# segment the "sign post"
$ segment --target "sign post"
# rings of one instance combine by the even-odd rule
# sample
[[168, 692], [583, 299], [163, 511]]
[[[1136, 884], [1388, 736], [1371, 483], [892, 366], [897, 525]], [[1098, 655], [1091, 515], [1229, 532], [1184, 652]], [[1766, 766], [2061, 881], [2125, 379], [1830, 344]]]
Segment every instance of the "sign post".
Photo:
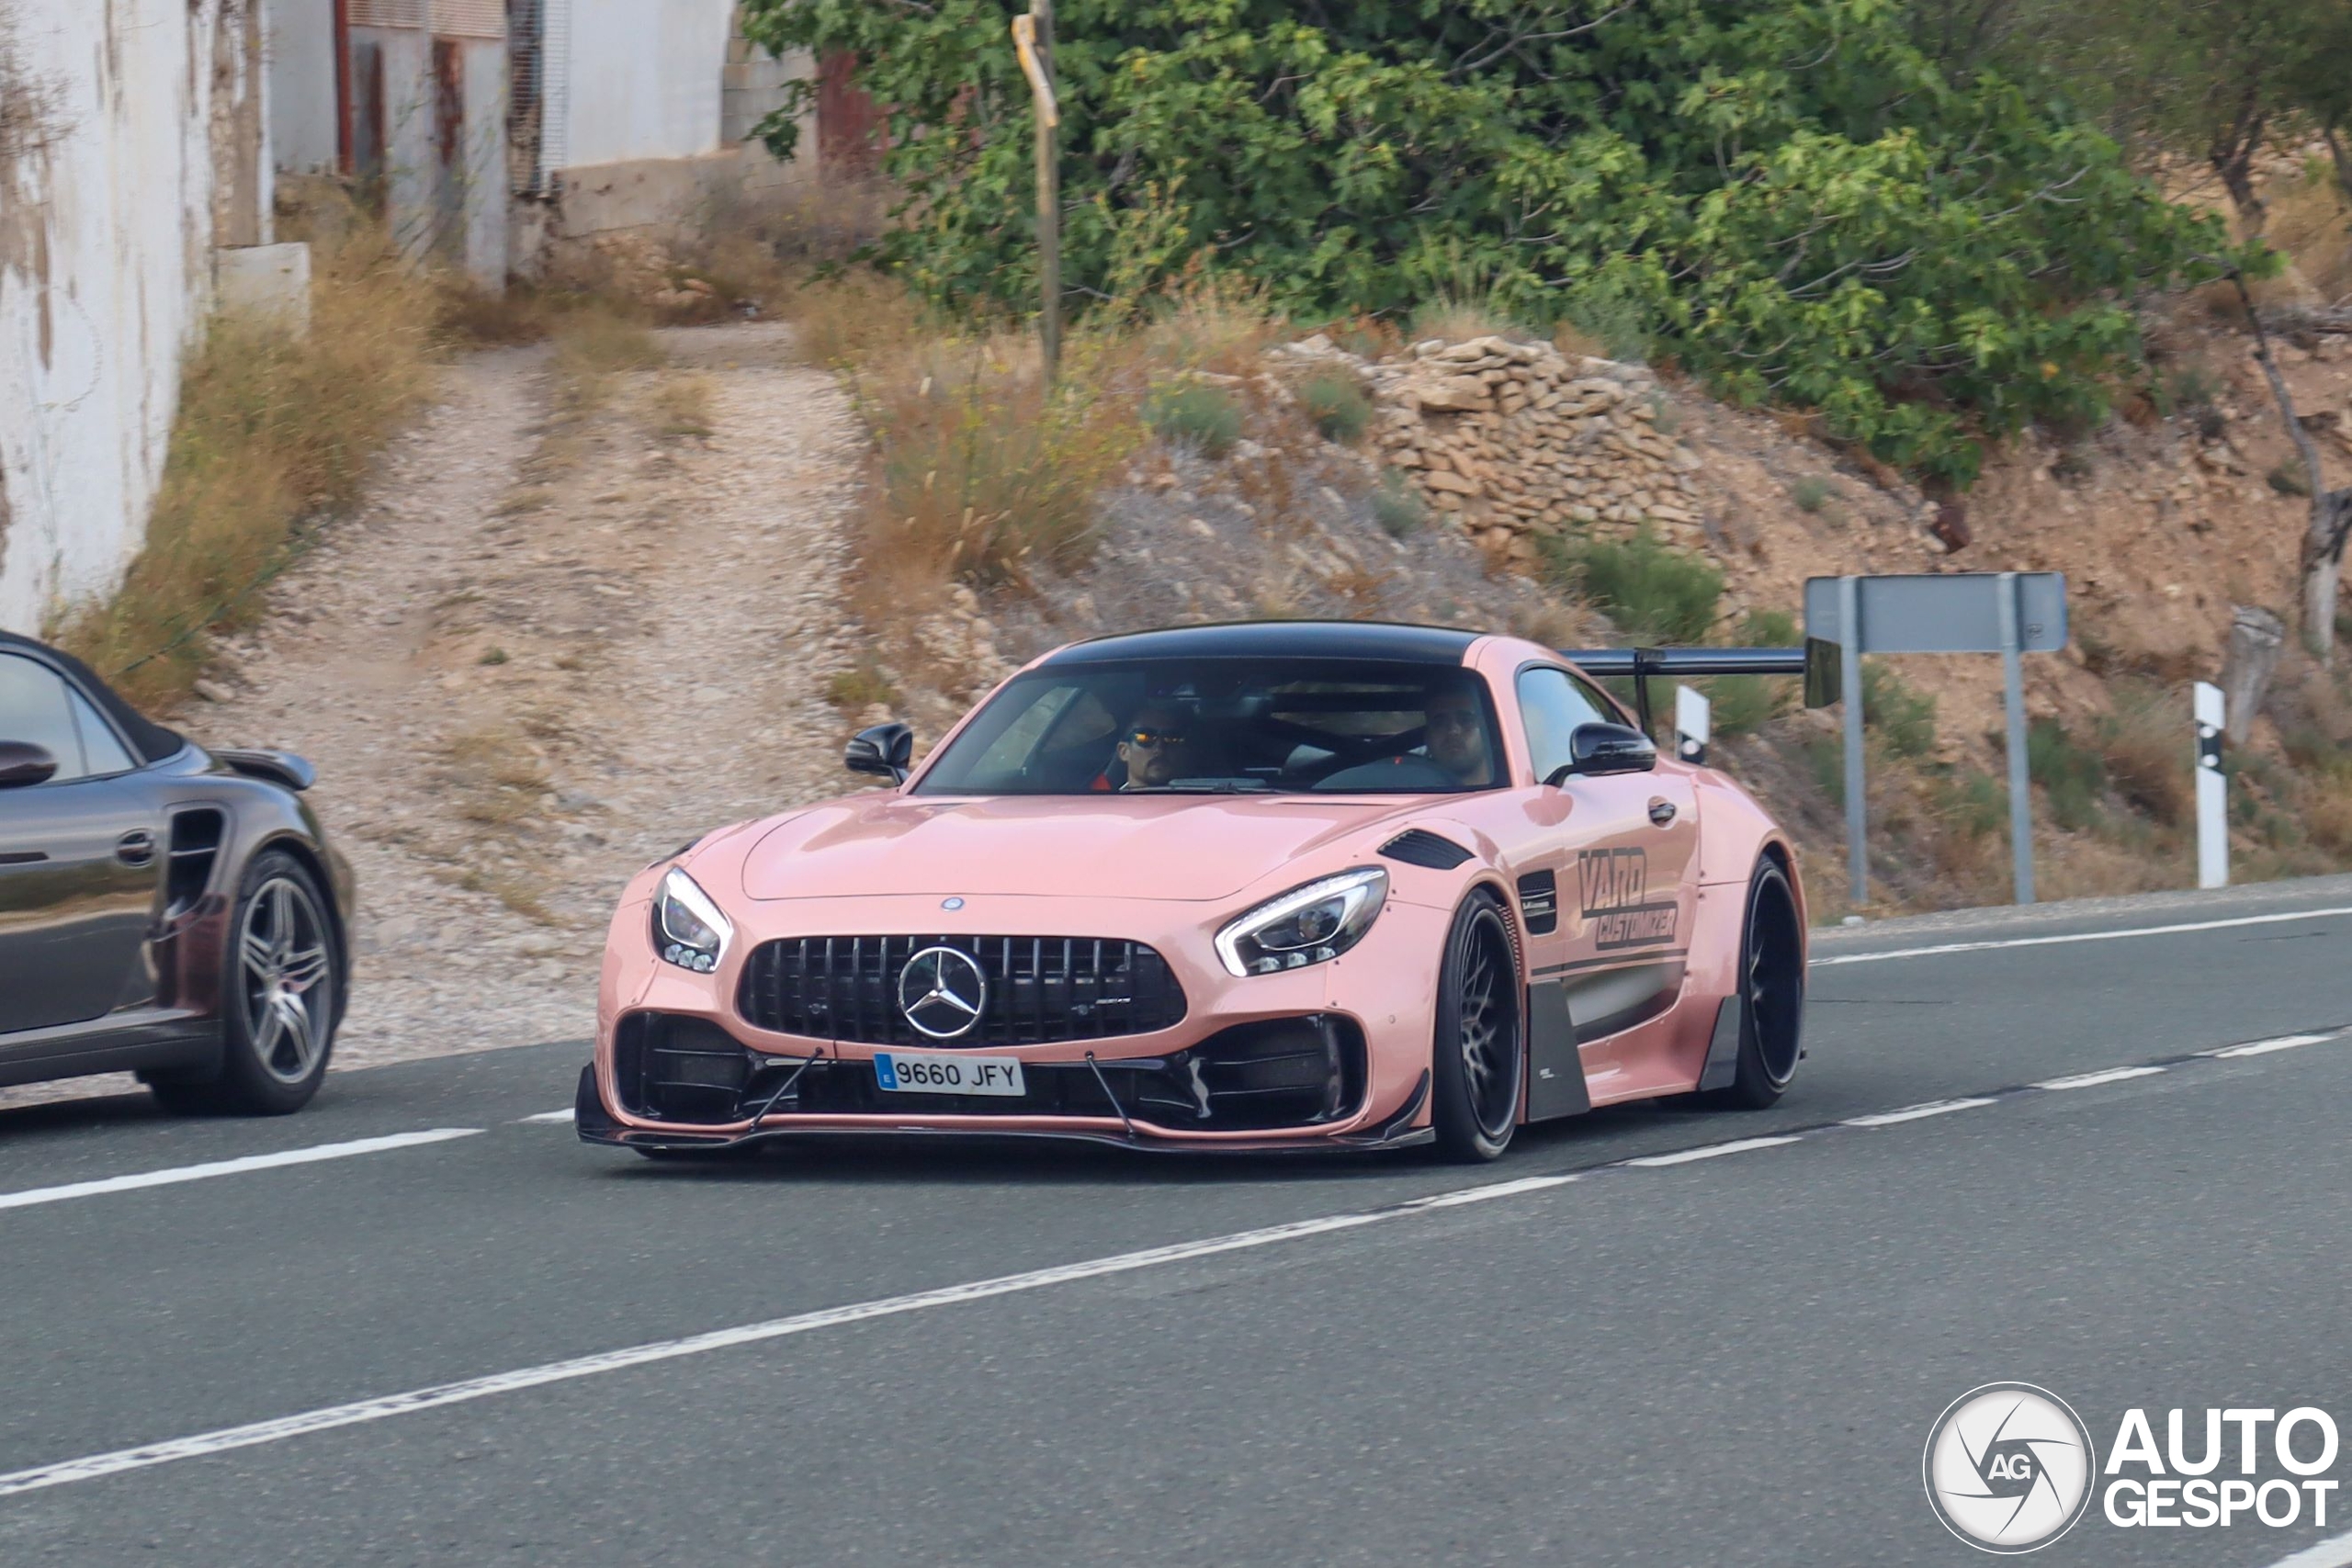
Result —
[[2028, 737], [2023, 697], [2021, 653], [2062, 649], [2067, 639], [2064, 581], [2062, 574], [2002, 572], [1824, 578], [1808, 579], [1805, 589], [1806, 634], [1841, 645], [1846, 747], [1845, 772], [1851, 902], [1867, 903], [1861, 655], [1868, 653], [1998, 652], [2004, 657], [2011, 832], [2017, 902], [2034, 902]]
[[2000, 647], [2004, 666], [2007, 768], [2015, 902], [2023, 905], [2035, 903], [2031, 835], [2031, 808], [2028, 732], [2024, 705], [2018, 605], [2014, 571], [1999, 574], [1998, 612]]
[[2228, 833], [2225, 778], [2221, 764], [2226, 715], [2223, 692], [2211, 682], [2196, 682], [2192, 694], [2197, 750], [2195, 785], [2199, 879], [2199, 889], [2218, 888], [2228, 885]]
[[1045, 378], [1049, 386], [1057, 378], [1060, 338], [1058, 213], [1057, 104], [1053, 84], [1053, 32], [1052, 0], [1033, 0], [1031, 12], [1012, 17], [1012, 29], [1019, 59], [1033, 91], [1035, 131], [1035, 156], [1041, 298], [1040, 335]]
[[[1859, 578], [1844, 577], [1838, 580], [1838, 639], [1841, 643], [1841, 676], [1844, 736], [1844, 785], [1849, 846], [1849, 902], [1858, 907], [1867, 903], [1866, 786], [1864, 761], [1864, 707], [1861, 657], [1862, 648]], [[1809, 581], [1807, 635], [1812, 636]]]

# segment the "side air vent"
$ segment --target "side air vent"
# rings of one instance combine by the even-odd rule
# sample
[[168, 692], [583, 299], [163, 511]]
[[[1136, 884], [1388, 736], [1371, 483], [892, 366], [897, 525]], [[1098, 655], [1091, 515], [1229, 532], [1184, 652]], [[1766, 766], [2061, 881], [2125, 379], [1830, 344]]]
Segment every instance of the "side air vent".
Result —
[[1438, 870], [1453, 870], [1472, 858], [1471, 852], [1435, 833], [1418, 829], [1407, 831], [1383, 845], [1379, 852], [1385, 856], [1403, 863]]
[[220, 847], [225, 823], [224, 813], [211, 807], [180, 811], [173, 816], [170, 829], [165, 918], [181, 915], [195, 906], [209, 886]]
[[1522, 916], [1527, 931], [1532, 934], [1549, 934], [1557, 927], [1557, 898], [1555, 874], [1548, 870], [1522, 875], [1517, 885]]

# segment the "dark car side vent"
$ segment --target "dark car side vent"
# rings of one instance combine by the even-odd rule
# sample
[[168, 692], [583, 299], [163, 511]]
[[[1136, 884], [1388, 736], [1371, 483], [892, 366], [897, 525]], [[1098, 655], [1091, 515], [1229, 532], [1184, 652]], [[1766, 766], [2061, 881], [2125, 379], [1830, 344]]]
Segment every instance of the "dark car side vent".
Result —
[[166, 918], [176, 916], [193, 908], [208, 887], [219, 853], [225, 825], [224, 814], [216, 808], [198, 808], [178, 812], [171, 818], [166, 897]]
[[1557, 897], [1555, 873], [1546, 870], [1521, 876], [1517, 885], [1522, 916], [1526, 929], [1532, 934], [1549, 934], [1557, 927]]
[[1415, 829], [1401, 834], [1384, 844], [1379, 852], [1382, 855], [1403, 863], [1438, 870], [1453, 870], [1472, 858], [1471, 852], [1445, 838], [1430, 831]]

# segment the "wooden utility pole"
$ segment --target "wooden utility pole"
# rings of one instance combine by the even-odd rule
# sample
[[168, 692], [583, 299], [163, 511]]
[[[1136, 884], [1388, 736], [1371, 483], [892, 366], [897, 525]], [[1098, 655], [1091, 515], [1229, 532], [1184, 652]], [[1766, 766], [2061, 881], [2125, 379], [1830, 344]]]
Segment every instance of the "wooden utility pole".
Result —
[[1034, 93], [1035, 138], [1035, 153], [1041, 298], [1040, 335], [1045, 374], [1049, 384], [1057, 378], [1061, 333], [1058, 223], [1058, 112], [1053, 79], [1053, 27], [1051, 0], [1033, 0], [1030, 13], [1012, 18], [1012, 33], [1021, 62]]

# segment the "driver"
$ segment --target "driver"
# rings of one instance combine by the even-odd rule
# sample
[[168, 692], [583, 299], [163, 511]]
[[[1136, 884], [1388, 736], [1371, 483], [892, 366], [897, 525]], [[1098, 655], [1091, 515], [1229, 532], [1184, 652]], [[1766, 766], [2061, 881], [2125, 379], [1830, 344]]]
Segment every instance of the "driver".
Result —
[[[1148, 705], [1138, 710], [1125, 730], [1114, 754], [1125, 769], [1125, 782], [1116, 787], [1125, 790], [1163, 787], [1181, 775], [1189, 739], [1182, 717], [1167, 706]], [[1112, 789], [1107, 772], [1094, 783], [1098, 790]]]
[[1426, 756], [1465, 787], [1483, 787], [1494, 782], [1483, 705], [1470, 688], [1464, 686], [1430, 693], [1424, 708]]

